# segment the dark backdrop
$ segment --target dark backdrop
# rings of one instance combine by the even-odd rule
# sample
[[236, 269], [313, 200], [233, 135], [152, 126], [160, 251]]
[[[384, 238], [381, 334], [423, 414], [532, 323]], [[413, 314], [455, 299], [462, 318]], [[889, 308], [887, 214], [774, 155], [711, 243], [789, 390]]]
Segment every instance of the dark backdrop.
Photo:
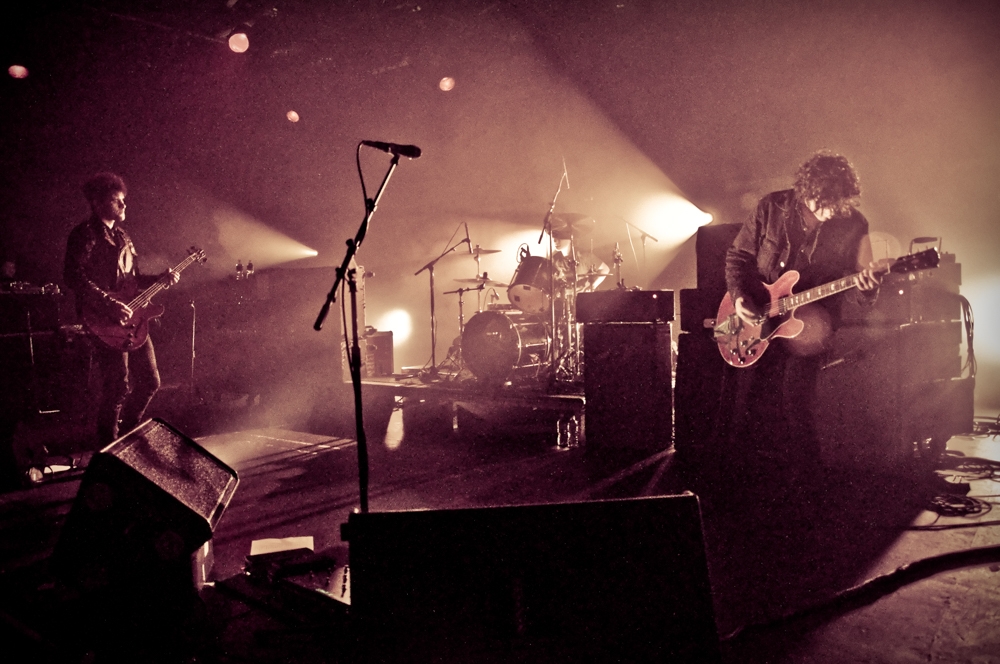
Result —
[[[274, 267], [300, 244], [319, 253], [281, 268], [335, 265], [365, 212], [353, 152], [362, 138], [416, 144], [424, 151], [419, 161], [402, 160], [380, 204], [360, 257], [368, 271], [367, 308], [369, 325], [394, 308], [405, 308], [413, 318], [413, 337], [396, 345], [396, 366], [423, 364], [430, 356], [428, 277], [412, 274], [442, 251], [461, 222], [468, 222], [474, 243], [504, 251], [484, 257], [480, 267], [504, 282], [514, 273], [516, 243], [536, 236], [566, 165], [571, 187], [560, 192], [556, 211], [587, 213], [598, 221], [586, 245], [608, 263], [615, 242], [624, 249], [623, 277], [629, 285], [674, 289], [695, 285], [690, 231], [667, 220], [646, 230], [662, 237], [643, 248], [623, 220], [635, 221], [644, 198], [663, 192], [680, 194], [720, 222], [740, 221], [760, 194], [789, 184], [795, 167], [817, 147], [849, 155], [860, 172], [878, 255], [904, 254], [915, 236], [937, 236], [963, 265], [964, 287], [980, 321], [978, 401], [1000, 406], [999, 350], [989, 337], [1000, 285], [995, 269], [1000, 230], [996, 174], [1000, 166], [1000, 11], [995, 1], [634, 1], [526, 2], [229, 0], [163, 2], [95, 0], [91, 2], [36, 2], [5, 11], [0, 39], [4, 65], [28, 66], [30, 77], [0, 82], [0, 202], [5, 250], [15, 252], [24, 279], [58, 283], [65, 235], [86, 213], [79, 185], [95, 169], [116, 169], [130, 182], [128, 223], [149, 270], [166, 268], [192, 243], [207, 248], [211, 262], [186, 274], [179, 288], [202, 297], [241, 260]], [[449, 256], [436, 268], [440, 360], [457, 329], [457, 298], [440, 294], [477, 272], [472, 259]], [[365, 150], [362, 163], [371, 196], [389, 163], [386, 154]], [[251, 50], [236, 55], [224, 39], [235, 28], [248, 30]], [[456, 79], [453, 91], [438, 89], [444, 75]], [[317, 310], [325, 292], [313, 293]]]

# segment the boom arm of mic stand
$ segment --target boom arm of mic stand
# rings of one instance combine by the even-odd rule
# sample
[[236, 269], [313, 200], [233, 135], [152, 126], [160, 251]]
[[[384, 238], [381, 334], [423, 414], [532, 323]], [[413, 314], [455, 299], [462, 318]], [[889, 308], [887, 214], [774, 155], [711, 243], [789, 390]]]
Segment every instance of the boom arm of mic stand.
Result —
[[340, 268], [337, 272], [333, 286], [327, 295], [326, 300], [322, 306], [313, 327], [317, 331], [321, 330], [332, 303], [336, 301], [336, 292], [350, 264], [366, 235], [370, 220], [385, 189], [387, 184], [399, 162], [400, 154], [394, 154], [392, 160], [384, 178], [374, 198], [366, 200], [366, 214], [354, 239], [347, 241], [348, 249]]

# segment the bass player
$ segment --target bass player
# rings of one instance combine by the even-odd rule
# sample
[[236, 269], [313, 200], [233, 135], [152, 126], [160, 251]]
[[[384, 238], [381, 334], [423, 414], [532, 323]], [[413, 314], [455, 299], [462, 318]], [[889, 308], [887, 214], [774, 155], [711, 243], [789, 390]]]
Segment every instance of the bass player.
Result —
[[[74, 291], [78, 316], [82, 319], [86, 316], [102, 318], [110, 324], [127, 322], [134, 313], [119, 294], [133, 292], [160, 282], [167, 286], [177, 283], [181, 275], [173, 269], [159, 275], [144, 275], [139, 271], [136, 250], [128, 234], [120, 225], [125, 219], [127, 187], [120, 176], [104, 171], [91, 177], [82, 188], [91, 210], [90, 217], [75, 227], [69, 235], [64, 265], [64, 283]], [[107, 346], [92, 334], [93, 356], [101, 375], [102, 394], [97, 413], [97, 443], [104, 446], [139, 424], [160, 383], [153, 343], [148, 337], [140, 346], [129, 352]]]

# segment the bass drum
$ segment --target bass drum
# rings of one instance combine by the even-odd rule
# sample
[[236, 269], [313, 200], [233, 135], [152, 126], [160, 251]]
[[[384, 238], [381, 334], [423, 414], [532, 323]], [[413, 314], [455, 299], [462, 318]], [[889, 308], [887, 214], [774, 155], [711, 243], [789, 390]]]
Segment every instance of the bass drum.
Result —
[[525, 317], [521, 314], [486, 311], [475, 314], [465, 326], [462, 338], [462, 355], [465, 363], [475, 376], [482, 381], [492, 383], [502, 383], [515, 377], [535, 375], [547, 362], [550, 346], [550, 339], [546, 324]]
[[539, 256], [525, 256], [518, 265], [507, 291], [509, 302], [518, 309], [529, 314], [541, 314], [549, 311], [550, 303], [550, 296], [551, 262], [546, 258]]

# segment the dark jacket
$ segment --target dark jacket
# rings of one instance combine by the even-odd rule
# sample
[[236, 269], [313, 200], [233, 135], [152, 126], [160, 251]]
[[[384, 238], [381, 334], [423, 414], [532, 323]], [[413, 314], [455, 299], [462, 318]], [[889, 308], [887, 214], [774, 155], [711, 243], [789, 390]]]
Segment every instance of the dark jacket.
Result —
[[139, 290], [144, 289], [156, 282], [158, 276], [141, 274], [138, 267], [137, 256], [133, 243], [125, 230], [118, 224], [111, 230], [98, 218], [93, 216], [74, 228], [68, 237], [64, 266], [63, 281], [75, 294], [78, 315], [86, 308], [99, 312], [113, 313], [114, 309], [111, 305], [112, 292], [132, 289]]
[[[869, 229], [867, 219], [853, 207], [847, 215], [834, 217], [820, 224], [813, 235], [804, 230], [803, 213], [809, 213], [796, 198], [793, 190], [784, 190], [771, 193], [761, 199], [754, 213], [743, 225], [726, 256], [726, 286], [733, 298], [744, 297], [761, 308], [769, 302], [769, 295], [761, 283], [771, 284], [782, 274], [793, 269], [800, 271], [800, 280], [794, 287], [794, 292], [799, 292], [858, 272], [858, 250]], [[866, 295], [853, 288], [851, 298], [862, 303], [872, 303], [875, 294]]]

